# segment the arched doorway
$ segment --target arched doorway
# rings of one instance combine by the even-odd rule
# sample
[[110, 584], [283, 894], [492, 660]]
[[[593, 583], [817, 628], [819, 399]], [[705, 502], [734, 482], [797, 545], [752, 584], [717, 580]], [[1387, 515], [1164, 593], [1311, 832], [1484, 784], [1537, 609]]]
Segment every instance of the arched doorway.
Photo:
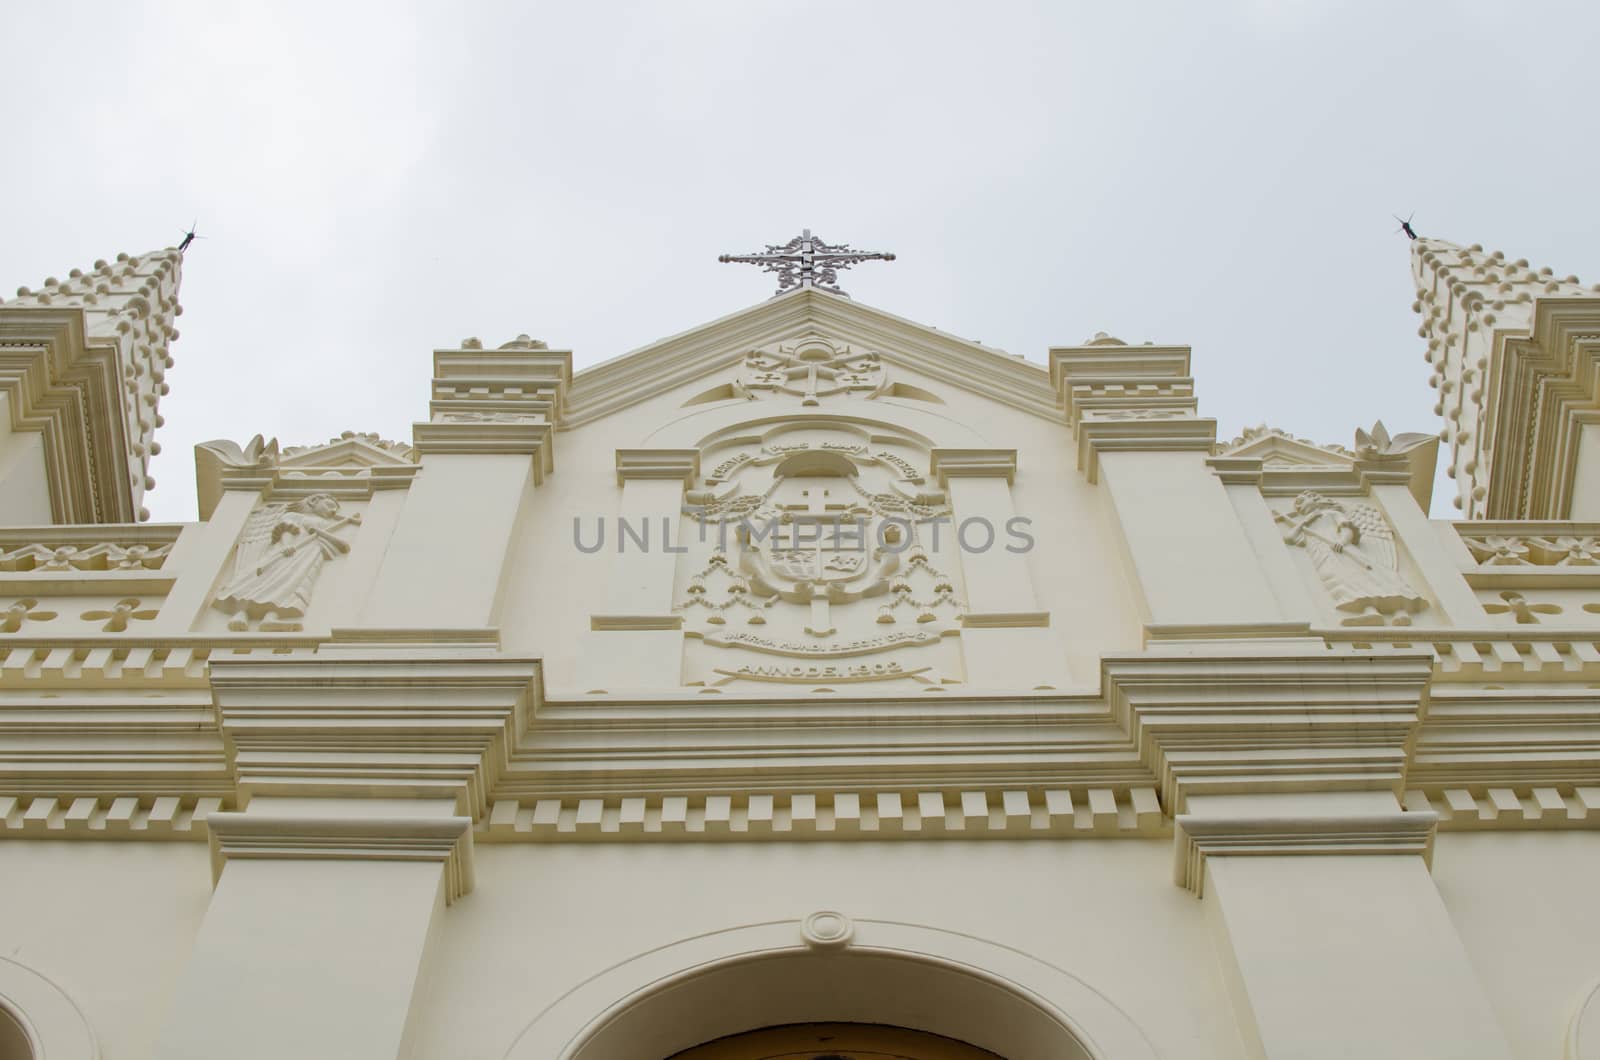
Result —
[[950, 1038], [899, 1027], [854, 1023], [810, 1023], [771, 1027], [723, 1038], [677, 1053], [669, 1060], [1004, 1060], [996, 1054]]
[[[755, 1035], [826, 1023], [883, 1028], [924, 1049], [879, 1053], [900, 1060], [1156, 1060], [1152, 1044], [1116, 1005], [1074, 975], [1017, 950], [960, 933], [898, 922], [851, 918], [824, 910], [799, 921], [772, 921], [698, 935], [641, 953], [579, 983], [533, 1018], [504, 1054], [506, 1060], [745, 1060], [764, 1053], [698, 1056], [693, 1050], [762, 1041]], [[854, 1060], [881, 1060], [868, 1049], [807, 1052], [803, 1037], [793, 1051], [769, 1050], [767, 1055], [794, 1060], [838, 1055]], [[930, 1052], [932, 1042], [946, 1047], [946, 1053]], [[948, 1052], [963, 1044], [968, 1052]]]

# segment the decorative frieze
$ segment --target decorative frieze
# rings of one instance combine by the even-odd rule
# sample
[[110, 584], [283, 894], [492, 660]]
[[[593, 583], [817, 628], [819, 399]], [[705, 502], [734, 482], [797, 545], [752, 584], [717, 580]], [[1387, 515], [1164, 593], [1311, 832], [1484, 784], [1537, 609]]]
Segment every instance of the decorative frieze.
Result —
[[496, 799], [486, 822], [479, 822], [479, 837], [486, 841], [573, 841], [750, 839], [813, 840], [916, 838], [1059, 838], [1160, 837], [1169, 833], [1156, 792], [1149, 787], [1080, 789], [871, 792], [836, 791], [796, 794], [734, 794]]
[[198, 840], [206, 839], [206, 819], [225, 805], [227, 800], [217, 796], [173, 795], [89, 795], [57, 797], [0, 795], [0, 834], [8, 838]]
[[156, 544], [104, 542], [90, 545], [36, 543], [8, 548], [0, 547], [0, 571], [51, 573], [160, 570], [171, 552], [172, 543]]
[[1442, 788], [1410, 789], [1405, 792], [1405, 805], [1409, 810], [1432, 812], [1439, 816], [1439, 829], [1449, 831], [1471, 831], [1538, 828], [1543, 829], [1575, 828], [1600, 829], [1600, 786], [1561, 784], [1533, 787]]
[[278, 658], [310, 653], [315, 642], [301, 636], [218, 637], [180, 642], [168, 637], [153, 639], [132, 630], [125, 634], [72, 636], [43, 639], [43, 631], [23, 625], [24, 636], [0, 638], [0, 686], [8, 689], [65, 687], [208, 688], [208, 662], [214, 655], [240, 659], [259, 654]]
[[1600, 534], [1542, 536], [1497, 534], [1457, 525], [1463, 541], [1481, 564], [1508, 566], [1600, 566]]

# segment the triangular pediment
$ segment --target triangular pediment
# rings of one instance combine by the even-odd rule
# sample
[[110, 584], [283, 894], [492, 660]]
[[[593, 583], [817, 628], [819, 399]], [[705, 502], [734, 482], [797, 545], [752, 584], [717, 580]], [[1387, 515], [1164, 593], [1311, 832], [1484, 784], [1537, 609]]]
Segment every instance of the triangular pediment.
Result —
[[407, 465], [415, 463], [416, 459], [411, 447], [404, 443], [390, 441], [369, 433], [345, 432], [340, 436], [322, 444], [286, 447], [281, 451], [279, 467], [300, 469], [321, 468], [353, 469]]
[[368, 496], [376, 489], [406, 484], [419, 468], [416, 453], [410, 445], [386, 440], [374, 434], [347, 431], [325, 443], [281, 448], [276, 439], [265, 439], [259, 434], [243, 445], [227, 440], [216, 440], [195, 446], [197, 496], [201, 518], [207, 520], [227, 489], [243, 489], [286, 496], [324, 491], [345, 498]]
[[1338, 445], [1320, 445], [1305, 439], [1297, 438], [1277, 428], [1261, 426], [1246, 429], [1239, 437], [1219, 446], [1216, 455], [1224, 457], [1259, 459], [1266, 468], [1283, 468], [1318, 467], [1348, 468], [1354, 465], [1356, 456], [1348, 450]]
[[562, 426], [575, 426], [618, 413], [665, 390], [739, 364], [754, 349], [817, 338], [865, 354], [874, 354], [883, 361], [1053, 421], [1062, 418], [1047, 369], [1010, 354], [882, 311], [842, 296], [813, 289], [799, 289], [578, 372], [574, 377]]

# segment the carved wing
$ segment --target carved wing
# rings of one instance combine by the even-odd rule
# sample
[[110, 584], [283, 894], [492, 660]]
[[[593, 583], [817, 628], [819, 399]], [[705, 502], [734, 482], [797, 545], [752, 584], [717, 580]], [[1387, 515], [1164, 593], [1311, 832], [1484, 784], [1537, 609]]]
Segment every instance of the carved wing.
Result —
[[1393, 532], [1382, 514], [1372, 505], [1353, 501], [1345, 506], [1346, 517], [1359, 531], [1359, 548], [1373, 565], [1392, 571], [1397, 569], [1397, 556]]
[[235, 579], [255, 574], [273, 545], [272, 536], [273, 527], [289, 509], [286, 503], [269, 503], [256, 510], [246, 521], [237, 546], [234, 574]]

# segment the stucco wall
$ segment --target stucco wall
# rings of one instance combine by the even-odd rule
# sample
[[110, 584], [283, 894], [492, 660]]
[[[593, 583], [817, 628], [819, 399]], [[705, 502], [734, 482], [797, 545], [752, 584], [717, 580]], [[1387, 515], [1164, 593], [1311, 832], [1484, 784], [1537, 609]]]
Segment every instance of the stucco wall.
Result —
[[79, 1006], [99, 1040], [104, 1060], [140, 1060], [150, 1054], [155, 1037], [167, 1016], [174, 989], [213, 891], [206, 847], [201, 843], [153, 842], [0, 841], [0, 952], [57, 983]]
[[699, 934], [833, 908], [854, 916], [933, 925], [1025, 951], [1072, 973], [1123, 1010], [1165, 1056], [1187, 1060], [1236, 1058], [1242, 1050], [1199, 902], [1171, 882], [1169, 841], [1082, 841], [1060, 842], [637, 844], [478, 846], [477, 888], [447, 911], [430, 957], [430, 990], [417, 1019], [416, 1056], [497, 1060], [527, 1024], [572, 985], [647, 950]]
[[1584, 831], [1559, 834], [1511, 833], [1494, 835], [1442, 833], [1436, 841], [1433, 875], [1475, 969], [1483, 983], [1518, 1060], [1554, 1060], [1563, 1056], [1563, 1044], [1574, 1008], [1600, 978], [1600, 833]]

